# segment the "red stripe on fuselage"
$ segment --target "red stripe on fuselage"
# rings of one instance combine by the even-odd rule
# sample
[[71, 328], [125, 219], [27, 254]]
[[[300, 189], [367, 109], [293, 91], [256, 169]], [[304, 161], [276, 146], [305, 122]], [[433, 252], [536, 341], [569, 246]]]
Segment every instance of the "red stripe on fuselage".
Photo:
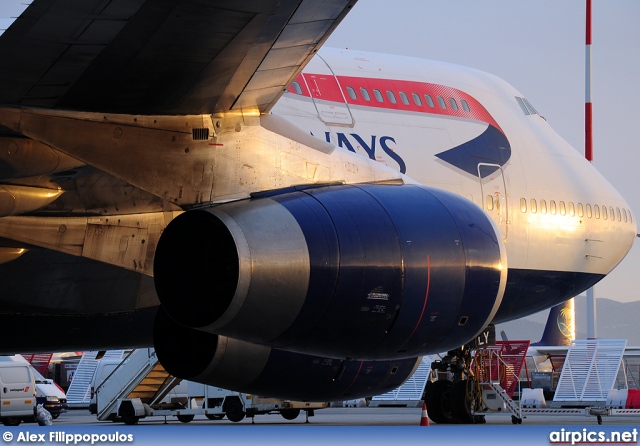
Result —
[[[480, 121], [493, 126], [504, 133], [499, 125], [486, 109], [474, 98], [468, 94], [456, 88], [430, 83], [411, 81], [345, 76], [333, 76], [329, 74], [302, 73], [296, 80], [302, 89], [302, 96], [310, 97], [314, 99], [344, 104], [346, 98], [347, 104], [380, 109], [403, 111], [455, 117]], [[346, 87], [353, 87], [356, 93], [357, 99], [350, 98]], [[361, 88], [365, 88], [370, 96], [370, 101], [365, 100], [362, 95]], [[392, 103], [387, 96], [387, 91], [392, 91], [396, 99], [396, 103]], [[424, 95], [430, 95], [434, 103], [434, 107], [429, 107]], [[378, 101], [374, 94], [374, 89], [379, 90], [383, 98], [382, 102]], [[412, 93], [418, 93], [422, 105], [416, 105]], [[404, 92], [407, 96], [409, 104], [405, 104], [401, 99], [400, 92]], [[453, 109], [449, 99], [454, 98], [458, 106], [458, 110]], [[463, 110], [462, 100], [467, 101], [470, 111]], [[446, 108], [442, 108], [439, 103], [438, 96], [444, 99]], [[295, 94], [294, 86], [290, 86], [288, 91]]]

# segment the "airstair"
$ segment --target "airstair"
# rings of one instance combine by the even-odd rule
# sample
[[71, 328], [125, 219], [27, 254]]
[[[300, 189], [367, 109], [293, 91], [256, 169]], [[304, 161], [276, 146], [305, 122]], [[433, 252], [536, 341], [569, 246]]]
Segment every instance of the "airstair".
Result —
[[159, 362], [154, 349], [147, 348], [133, 350], [122, 362], [96, 389], [97, 418], [102, 421], [109, 419], [117, 410], [120, 402], [125, 399], [138, 399], [144, 404], [151, 406], [159, 403], [181, 380], [170, 375]]
[[598, 340], [575, 340], [571, 342], [556, 390], [553, 401], [557, 402], [587, 405], [606, 402], [609, 390], [614, 388], [626, 345], [627, 340], [605, 339]]
[[525, 359], [530, 343], [527, 339], [523, 341], [497, 341], [496, 345], [477, 350], [472, 365], [472, 367], [479, 382], [487, 384], [494, 383], [498, 383], [511, 399], [519, 385], [519, 377], [523, 367], [526, 367]]
[[[519, 404], [512, 399], [521, 369], [517, 368], [519, 354], [516, 349], [511, 349], [514, 354], [510, 360], [505, 347], [482, 349], [476, 356], [476, 376], [480, 379], [483, 390], [483, 409], [474, 413], [480, 415], [491, 415], [506, 411], [511, 412], [513, 424], [520, 424], [523, 418], [539, 415], [543, 416], [555, 415], [588, 417], [595, 416], [601, 425], [603, 416], [630, 415], [640, 415], [640, 391], [630, 389], [616, 390], [617, 377], [626, 345], [626, 340], [573, 340], [569, 347], [552, 403], [549, 407], [544, 399], [542, 389], [522, 389]], [[502, 401], [503, 407], [487, 408], [487, 393], [492, 393], [494, 398]], [[526, 356], [525, 349], [521, 353]]]
[[111, 358], [120, 360], [125, 350], [112, 350], [107, 352], [91, 351], [85, 351], [75, 371], [69, 387], [66, 393], [68, 404], [72, 407], [88, 407], [91, 400], [91, 384], [99, 362], [103, 358]]
[[[149, 416], [176, 416], [179, 421], [187, 423], [193, 420], [196, 415], [203, 415], [210, 420], [219, 420], [226, 416], [230, 420], [236, 422], [247, 416], [253, 417], [258, 414], [279, 413], [287, 420], [295, 419], [301, 411], [305, 411], [307, 416], [313, 415], [314, 410], [327, 407], [327, 403], [298, 402], [250, 395], [192, 382], [186, 382], [187, 391], [176, 396], [172, 391], [182, 380], [169, 374], [160, 363], [153, 348], [132, 350], [95, 390], [95, 398], [97, 418], [101, 421], [109, 420], [116, 421], [121, 420], [126, 424], [136, 424], [139, 419]], [[170, 402], [163, 402], [170, 393], [172, 397]]]
[[420, 364], [412, 376], [400, 386], [384, 394], [375, 396], [371, 399], [370, 407], [398, 406], [416, 406], [421, 405], [425, 386], [430, 377], [431, 365], [434, 356], [430, 355], [423, 357]]
[[481, 393], [480, 397], [483, 404], [482, 410], [475, 413], [485, 415], [487, 410], [499, 412], [502, 408], [488, 402], [491, 397], [499, 399], [507, 410], [511, 412], [515, 423], [521, 423], [522, 413], [520, 406], [513, 399], [515, 391], [519, 389], [520, 383], [519, 379], [523, 366], [526, 368], [526, 356], [530, 343], [527, 339], [523, 341], [497, 341], [496, 345], [477, 350], [472, 363], [472, 369], [479, 386]]

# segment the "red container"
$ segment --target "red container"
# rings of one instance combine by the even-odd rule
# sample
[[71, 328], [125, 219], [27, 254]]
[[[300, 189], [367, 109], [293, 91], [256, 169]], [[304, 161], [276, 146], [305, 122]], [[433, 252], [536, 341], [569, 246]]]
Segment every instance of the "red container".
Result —
[[638, 389], [628, 389], [628, 393], [625, 408], [630, 409], [640, 409], [640, 390]]

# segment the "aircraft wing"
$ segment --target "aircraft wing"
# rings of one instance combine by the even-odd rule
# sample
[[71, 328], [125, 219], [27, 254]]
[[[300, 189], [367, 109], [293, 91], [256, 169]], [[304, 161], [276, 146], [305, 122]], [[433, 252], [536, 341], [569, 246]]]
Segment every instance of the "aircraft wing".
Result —
[[130, 114], [195, 114], [247, 109], [269, 110], [353, 5], [355, 0], [96, 0], [69, 1], [65, 0], [35, 0], [0, 38], [0, 104], [44, 108]]
[[[154, 116], [153, 122], [161, 116], [172, 122], [185, 121], [153, 133], [151, 140], [136, 145], [145, 161], [127, 159], [130, 147], [115, 155], [113, 141], [102, 142], [85, 154], [75, 151], [78, 142], [83, 146], [98, 141], [94, 130], [82, 136], [81, 128], [93, 122], [80, 117], [67, 131], [51, 121], [43, 127], [71, 136], [74, 141], [43, 142], [42, 136], [20, 130], [5, 121], [0, 126], [0, 203], [0, 216], [24, 214], [59, 217], [169, 212], [179, 210], [180, 203], [146, 187], [147, 179], [156, 178], [159, 184], [170, 184], [172, 175], [181, 183], [197, 170], [198, 189], [211, 190], [213, 179], [209, 141], [195, 141], [191, 127], [203, 127], [201, 115], [267, 112], [356, 2], [352, 0], [34, 0], [0, 37], [0, 108], [7, 110], [37, 110], [41, 113], [93, 114], [103, 121], [108, 116], [124, 116], [125, 129], [140, 129], [129, 125], [127, 116]], [[168, 147], [158, 151], [157, 142], [168, 129], [181, 130], [173, 136], [197, 161], [179, 159]], [[41, 234], [43, 230], [39, 222], [32, 230], [11, 229], [4, 233], [9, 238], [18, 240], [18, 233]], [[175, 173], [160, 172], [150, 165], [157, 161]], [[94, 155], [105, 156], [113, 161], [111, 166], [95, 159]], [[31, 235], [25, 242], [39, 244]], [[172, 159], [163, 159], [159, 152]]]

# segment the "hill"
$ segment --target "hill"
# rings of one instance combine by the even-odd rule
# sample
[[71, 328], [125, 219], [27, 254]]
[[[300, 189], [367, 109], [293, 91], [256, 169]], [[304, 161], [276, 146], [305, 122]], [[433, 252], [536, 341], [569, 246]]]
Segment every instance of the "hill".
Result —
[[[627, 346], [640, 346], [640, 330], [638, 326], [638, 320], [640, 316], [640, 301], [624, 303], [604, 298], [597, 298], [597, 337], [604, 339], [628, 339]], [[541, 338], [548, 315], [548, 310], [541, 312], [522, 319], [501, 324], [496, 327], [498, 340], [500, 331], [504, 330], [509, 339], [529, 339], [536, 343]], [[576, 299], [576, 309], [577, 339], [586, 339], [586, 298], [579, 295]]]

